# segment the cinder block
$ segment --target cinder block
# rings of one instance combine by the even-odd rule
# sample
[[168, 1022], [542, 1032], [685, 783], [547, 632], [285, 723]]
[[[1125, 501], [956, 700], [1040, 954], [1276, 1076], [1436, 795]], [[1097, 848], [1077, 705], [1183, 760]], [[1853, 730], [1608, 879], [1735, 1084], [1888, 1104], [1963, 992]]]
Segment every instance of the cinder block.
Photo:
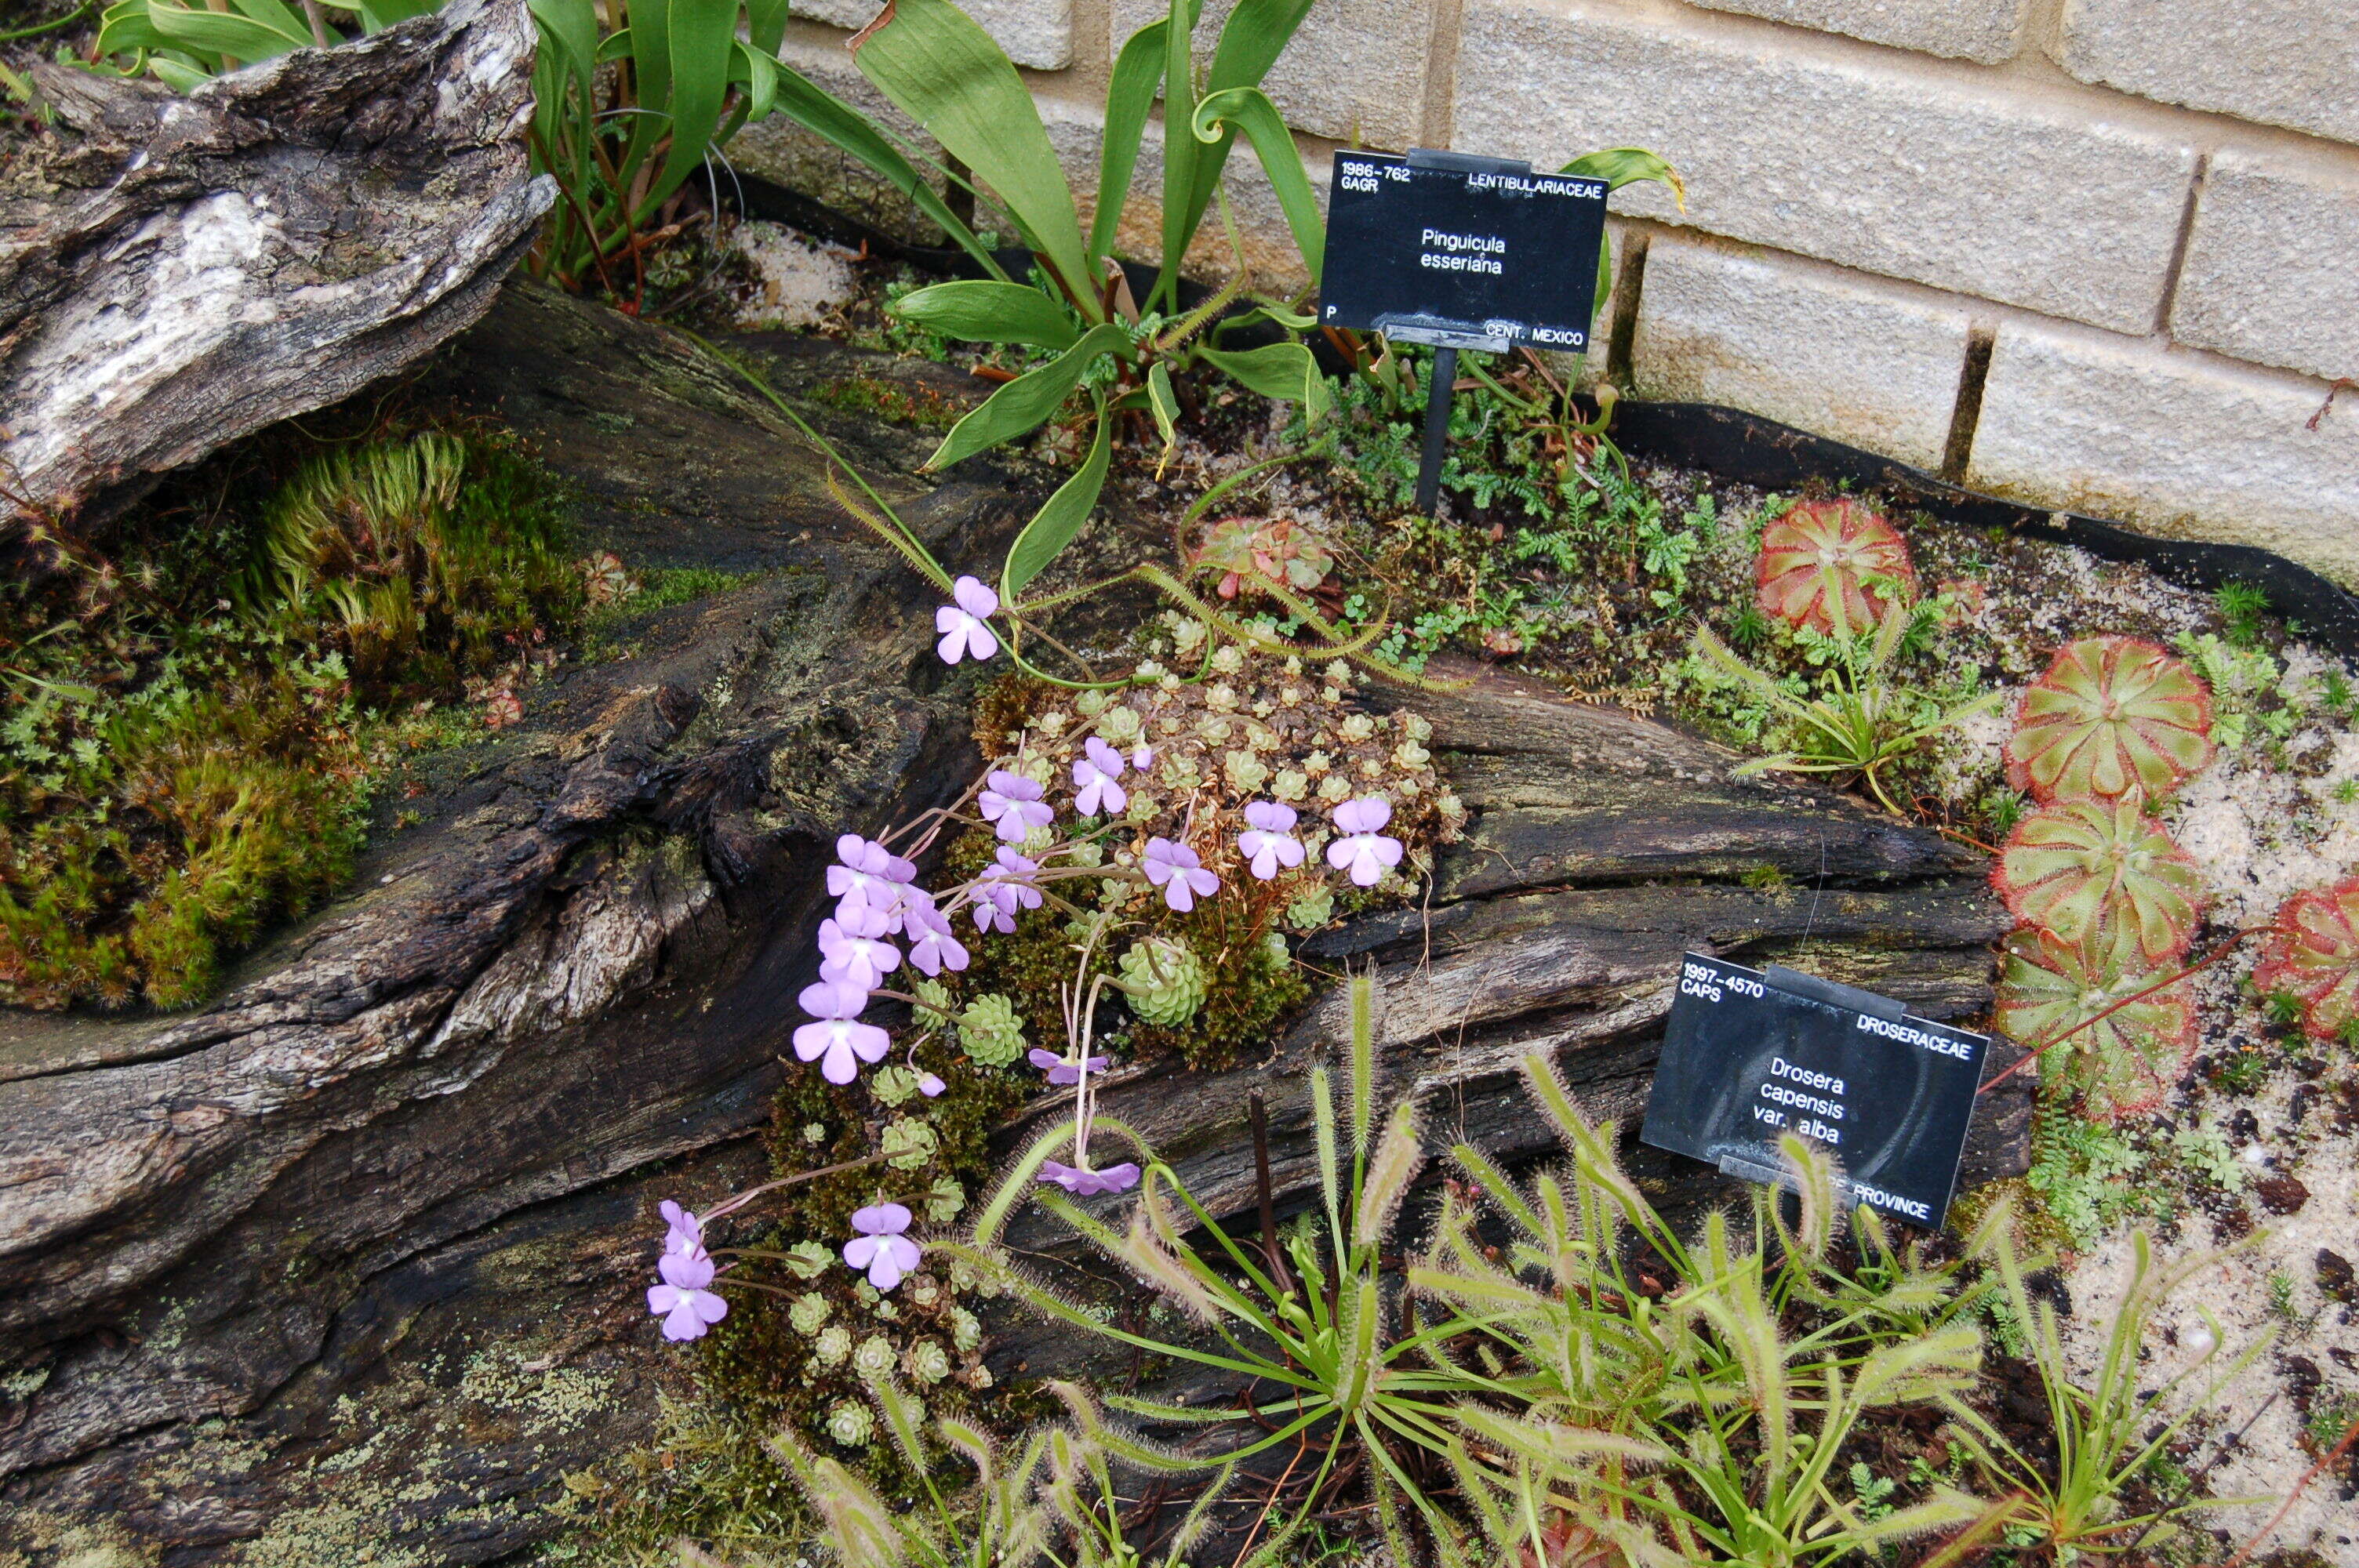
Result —
[[1994, 63], [2014, 56], [2027, 0], [1690, 0], [1694, 4], [1933, 54]]
[[1967, 477], [1970, 486], [2024, 502], [2109, 518], [2157, 535], [2250, 544], [2273, 550], [2354, 587], [2359, 584], [2359, 407], [2345, 397], [2308, 429], [2328, 395], [2325, 384], [2132, 340], [2007, 321], [1998, 331]]
[[2040, 104], [2012, 87], [1916, 59], [1875, 57], [1799, 33], [1733, 38], [1697, 24], [1624, 12], [1592, 0], [1466, 0], [1455, 97], [1456, 148], [1558, 166], [1592, 148], [1646, 146], [1672, 159], [1686, 178], [1690, 207], [1682, 215], [1660, 187], [1636, 185], [1615, 194], [1616, 209], [2128, 332], [2154, 328], [2196, 157], [2190, 146]]
[[2328, 378], [2359, 376], [2359, 161], [2341, 178], [2321, 168], [2298, 170], [2265, 155], [2234, 151], [2218, 154], [2208, 171], [2172, 315], [2171, 333], [2181, 341]]
[[[1399, 151], [1418, 143], [1421, 133], [1437, 0], [1320, 0], [1263, 83], [1290, 125], [1349, 144]], [[1152, 0], [1112, 0], [1111, 59], [1133, 32], [1166, 15], [1168, 7]], [[1195, 34], [1199, 58], [1209, 59], [1234, 0], [1205, 0]]]
[[1636, 392], [1647, 398], [1712, 403], [1738, 407], [1932, 470], [1941, 465], [1968, 343], [1970, 322], [1965, 310], [1901, 297], [1896, 289], [1783, 256], [1744, 254], [1663, 235], [1653, 242], [1647, 255], [1631, 366]]
[[[1072, 64], [1072, 0], [960, 0], [961, 7], [983, 27], [1016, 64], [1039, 70], [1060, 70]], [[795, 0], [794, 16], [855, 30], [868, 24], [881, 9], [880, 0]]]
[[2359, 144], [2359, 18], [2347, 0], [2067, 0], [2051, 52], [2064, 70], [2082, 80], [2156, 99]]

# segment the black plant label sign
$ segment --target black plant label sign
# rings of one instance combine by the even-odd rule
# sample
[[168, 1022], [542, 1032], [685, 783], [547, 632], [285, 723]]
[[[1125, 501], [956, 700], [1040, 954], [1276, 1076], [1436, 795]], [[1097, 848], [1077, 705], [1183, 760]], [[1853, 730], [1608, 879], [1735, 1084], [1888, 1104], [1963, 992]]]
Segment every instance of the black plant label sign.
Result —
[[1723, 1172], [1767, 1183], [1782, 1177], [1777, 1139], [1791, 1132], [1823, 1147], [1840, 1162], [1847, 1207], [1855, 1202], [1926, 1228], [1939, 1227], [1946, 1215], [1990, 1042], [1988, 1037], [1908, 1014], [1897, 1001], [1774, 966], [1762, 971], [1690, 953], [1682, 963], [1641, 1136], [1646, 1142], [1717, 1164]]
[[1436, 341], [1430, 333], [1463, 340], [1455, 345], [1504, 351], [1517, 345], [1587, 353], [1608, 187], [1603, 178], [1534, 173], [1527, 163], [1423, 152], [1399, 156], [1342, 150], [1334, 155], [1319, 319], [1323, 326], [1385, 331], [1414, 341]]

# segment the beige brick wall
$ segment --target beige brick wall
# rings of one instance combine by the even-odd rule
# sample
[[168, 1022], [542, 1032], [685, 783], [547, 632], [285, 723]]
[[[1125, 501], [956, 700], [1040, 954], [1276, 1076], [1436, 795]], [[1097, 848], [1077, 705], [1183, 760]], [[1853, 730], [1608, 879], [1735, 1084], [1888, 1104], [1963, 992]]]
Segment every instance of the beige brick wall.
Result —
[[[2261, 543], [2359, 588], [2359, 385], [2315, 419], [2337, 378], [2359, 378], [2359, 16], [2349, 0], [1321, 0], [1268, 82], [1322, 187], [1334, 146], [1441, 146], [1555, 164], [1595, 146], [1648, 145], [1673, 159], [1689, 181], [1684, 210], [1650, 186], [1616, 194], [1617, 233], [1646, 242], [1636, 308], [1613, 352], [1637, 394], [1742, 406], [2034, 504], [2093, 511], [2157, 533]], [[1130, 31], [1161, 13], [1155, 0], [972, 0], [972, 9], [1029, 71], [1068, 165], [1088, 184], [1106, 64]], [[1290, 242], [1250, 152], [1238, 152], [1230, 190], [1256, 282], [1292, 282]], [[749, 166], [841, 197], [875, 193], [803, 137], [763, 126], [743, 145]], [[838, 91], [859, 92], [839, 44], [877, 0], [810, 0], [790, 51]], [[1125, 240], [1151, 254], [1158, 184], [1151, 151], [1125, 202]], [[1209, 275], [1229, 269], [1229, 249], [1213, 231], [1190, 263]], [[1234, 0], [1206, 0], [1201, 36], [1209, 43]]]

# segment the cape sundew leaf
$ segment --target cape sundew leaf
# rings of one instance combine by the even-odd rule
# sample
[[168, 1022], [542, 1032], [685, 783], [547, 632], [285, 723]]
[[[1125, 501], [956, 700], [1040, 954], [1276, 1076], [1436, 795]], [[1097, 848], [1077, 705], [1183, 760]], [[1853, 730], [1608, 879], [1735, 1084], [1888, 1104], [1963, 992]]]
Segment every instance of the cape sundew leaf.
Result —
[[2094, 961], [2123, 970], [2147, 970], [2183, 951], [2198, 927], [2204, 898], [2199, 870], [2158, 821], [2143, 815], [2136, 801], [2083, 801], [2060, 802], [2024, 817], [2007, 841], [1993, 876], [1994, 886], [2018, 918], [2089, 954]]
[[[2195, 1048], [2197, 1022], [2192, 982], [2183, 977], [2061, 1039], [2041, 1066], [2051, 1081], [2082, 1092], [2084, 1110], [2097, 1120], [2111, 1121], [2157, 1105], [2183, 1071]], [[2162, 979], [2164, 971], [2125, 972], [2092, 963], [2085, 954], [2037, 932], [2020, 931], [2008, 938], [1995, 1015], [1997, 1028], [2025, 1045], [2038, 1045], [2083, 1024]]]
[[2211, 696], [2188, 665], [2152, 643], [2126, 637], [2106, 636], [2079, 640], [2060, 650], [2046, 674], [2027, 690], [2005, 754], [2011, 783], [2040, 800], [2138, 796], [2157, 802], [2205, 763], [2212, 752]]
[[1886, 610], [1914, 596], [1917, 578], [1905, 543], [1886, 516], [1854, 500], [1847, 498], [1797, 505], [1764, 530], [1756, 569], [1757, 600], [1762, 611], [1794, 625], [1832, 631], [1834, 611], [1840, 607], [1846, 631], [1854, 636], [1876, 625]]
[[2277, 933], [2273, 936], [2253, 975], [2254, 987], [2264, 993], [2286, 991], [2302, 999], [2305, 1028], [2312, 1037], [2325, 1041], [2343, 1033], [2359, 1015], [2359, 878], [2351, 878], [2329, 889], [2307, 891], [2288, 900], [2277, 915]]

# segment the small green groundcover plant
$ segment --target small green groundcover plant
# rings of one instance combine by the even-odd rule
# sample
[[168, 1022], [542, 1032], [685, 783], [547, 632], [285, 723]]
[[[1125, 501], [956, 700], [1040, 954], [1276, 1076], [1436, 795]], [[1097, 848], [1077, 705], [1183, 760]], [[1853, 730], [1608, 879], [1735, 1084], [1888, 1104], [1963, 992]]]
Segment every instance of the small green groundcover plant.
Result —
[[[1315, 1067], [1308, 1082], [1316, 1187], [1311, 1207], [1290, 1223], [1236, 1235], [1135, 1131], [1093, 1109], [1090, 1000], [1076, 1000], [1066, 1052], [1042, 1054], [1074, 1083], [1074, 1112], [1035, 1136], [961, 1229], [919, 1240], [907, 1207], [887, 1196], [853, 1215], [841, 1261], [888, 1298], [901, 1281], [960, 1273], [1004, 1292], [1085, 1343], [1233, 1379], [1251, 1398], [1206, 1407], [1055, 1382], [1062, 1422], [1033, 1424], [1014, 1446], [929, 1405], [926, 1367], [877, 1355], [817, 1433], [780, 1433], [772, 1452], [806, 1493], [826, 1547], [850, 1565], [1139, 1562], [1125, 1530], [1125, 1480], [1187, 1501], [1159, 1560], [1178, 1563], [1248, 1471], [1260, 1521], [1234, 1555], [1260, 1565], [1294, 1561], [1325, 1513], [1353, 1513], [1403, 1562], [1815, 1564], [1875, 1559], [1907, 1541], [1923, 1561], [1955, 1562], [1985, 1546], [2036, 1547], [2056, 1562], [2169, 1539], [2187, 1513], [2251, 1500], [2158, 1493], [2154, 1475], [2197, 1412], [2265, 1346], [2226, 1357], [2214, 1343], [2151, 1389], [2139, 1358], [2158, 1306], [2211, 1258], [2154, 1270], [2141, 1237], [2127, 1292], [2111, 1314], [2093, 1387], [2074, 1382], [2053, 1310], [2032, 1298], [1996, 1205], [1958, 1248], [1897, 1243], [1869, 1210], [1844, 1211], [1838, 1172], [1808, 1143], [1787, 1140], [1788, 1195], [1759, 1195], [1747, 1225], [1718, 1213], [1685, 1241], [1619, 1165], [1614, 1130], [1588, 1120], [1545, 1056], [1523, 1064], [1527, 1091], [1563, 1142], [1563, 1162], [1519, 1178], [1462, 1143], [1436, 1205], [1414, 1206], [1429, 1135], [1412, 1094], [1386, 1103], [1375, 1054], [1376, 987], [1366, 976], [1348, 983], [1350, 1037], [1335, 1073]], [[722, 1295], [747, 1254], [712, 1244], [706, 1229], [734, 1203], [701, 1218], [668, 1205], [661, 1283], [649, 1295], [669, 1333], [690, 1338], [728, 1314]], [[1006, 1244], [1010, 1222], [1035, 1205], [1160, 1304], [1115, 1318]], [[2041, 1377], [2057, 1454], [2046, 1460], [1991, 1415], [1977, 1389], [1984, 1319], [2006, 1325]], [[1877, 1423], [1906, 1406], [1930, 1410], [1950, 1438], [1946, 1470], [1878, 1478], [1845, 1458]], [[919, 1505], [895, 1507], [868, 1477], [883, 1444]], [[1290, 1456], [1276, 1491], [1256, 1461]]]
[[474, 692], [490, 724], [514, 717], [516, 683], [572, 623], [588, 596], [584, 566], [567, 556], [562, 514], [546, 476], [504, 448], [429, 434], [371, 441], [302, 463], [263, 500], [173, 522], [113, 563], [57, 540], [58, 571], [0, 594], [0, 1002], [51, 1009], [83, 1003], [188, 1005], [212, 992], [224, 962], [273, 919], [310, 907], [340, 884], [361, 841], [361, 815], [390, 751], [438, 732], [426, 710]]

